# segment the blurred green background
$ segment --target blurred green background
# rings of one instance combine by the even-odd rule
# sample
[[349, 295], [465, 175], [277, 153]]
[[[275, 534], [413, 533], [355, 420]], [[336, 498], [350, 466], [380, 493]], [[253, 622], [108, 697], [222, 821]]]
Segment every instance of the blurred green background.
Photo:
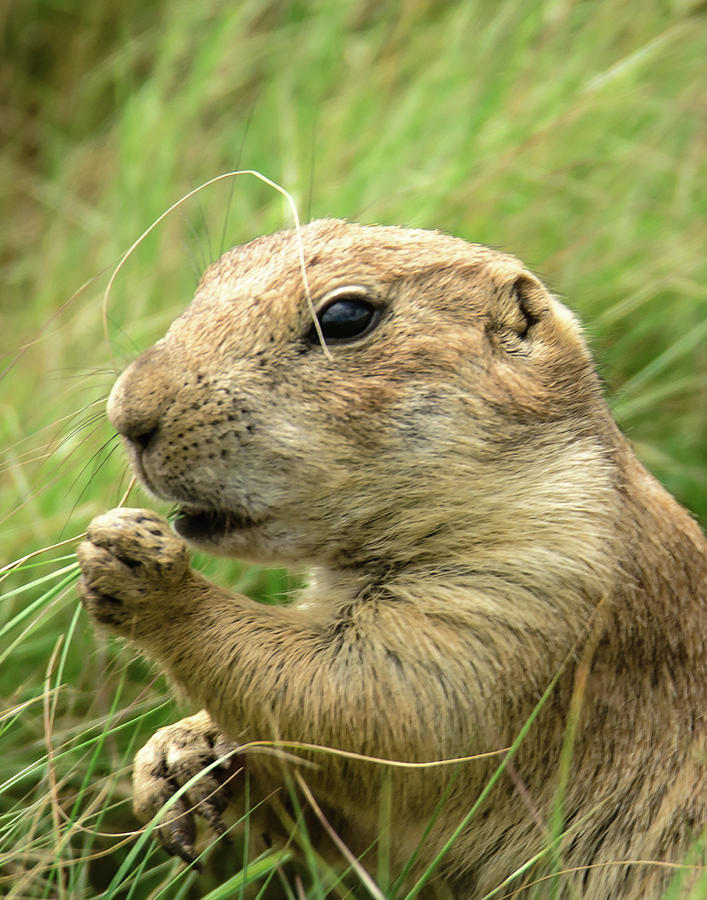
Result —
[[[172, 215], [143, 243], [119, 274], [103, 317], [103, 292], [121, 253], [175, 200], [205, 180], [237, 168], [256, 168], [295, 195], [302, 220], [323, 216], [440, 229], [516, 253], [581, 316], [616, 416], [645, 463], [678, 498], [707, 523], [707, 308], [705, 239], [707, 32], [704, 3], [662, 0], [403, 2], [222, 2], [10, 0], [0, 12], [1, 156], [0, 430], [3, 564], [81, 533], [91, 516], [116, 504], [127, 484], [124, 462], [104, 420], [103, 403], [117, 370], [157, 338], [189, 300], [201, 269], [231, 245], [292, 223], [281, 196], [251, 177], [217, 183]], [[230, 872], [209, 872], [200, 883], [155, 853], [137, 874], [120, 873], [130, 843], [98, 833], [133, 829], [127, 803], [129, 758], [151, 730], [177, 715], [162, 682], [132, 652], [93, 637], [60, 570], [71, 563], [71, 545], [33, 559], [6, 577], [0, 616], [0, 891], [16, 897], [95, 896], [202, 896]], [[286, 575], [203, 560], [210, 573], [265, 599], [287, 589]]]

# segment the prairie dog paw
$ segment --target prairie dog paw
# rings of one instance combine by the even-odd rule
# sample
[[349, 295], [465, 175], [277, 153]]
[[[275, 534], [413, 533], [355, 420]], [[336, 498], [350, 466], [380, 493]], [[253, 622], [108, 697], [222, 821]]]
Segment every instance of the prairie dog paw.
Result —
[[[222, 735], [204, 710], [203, 711], [158, 731], [138, 753], [135, 758], [133, 780], [133, 805], [136, 816], [145, 823], [153, 818], [175, 793], [206, 766], [238, 746]], [[170, 854], [180, 856], [187, 864], [195, 861], [196, 816], [203, 818], [217, 834], [223, 834], [225, 827], [220, 816], [228, 804], [232, 791], [231, 784], [242, 763], [233, 759], [213, 768], [198, 779], [165, 810], [156, 829], [160, 841]]]
[[140, 620], [146, 616], [153, 616], [159, 612], [158, 606], [176, 595], [178, 586], [189, 574], [189, 558], [185, 545], [172, 531], [164, 518], [149, 510], [119, 508], [97, 517], [90, 523], [86, 540], [76, 549], [82, 573], [77, 590], [84, 606], [97, 622], [124, 632], [139, 632]]

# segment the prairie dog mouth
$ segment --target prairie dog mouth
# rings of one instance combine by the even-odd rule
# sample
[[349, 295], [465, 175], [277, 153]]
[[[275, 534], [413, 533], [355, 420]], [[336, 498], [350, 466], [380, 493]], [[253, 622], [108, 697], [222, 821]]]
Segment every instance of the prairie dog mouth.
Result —
[[238, 531], [242, 531], [255, 525], [253, 521], [247, 517], [230, 511], [202, 509], [194, 507], [181, 507], [173, 524], [177, 533], [186, 540], [198, 543], [213, 543], [218, 542], [228, 535]]

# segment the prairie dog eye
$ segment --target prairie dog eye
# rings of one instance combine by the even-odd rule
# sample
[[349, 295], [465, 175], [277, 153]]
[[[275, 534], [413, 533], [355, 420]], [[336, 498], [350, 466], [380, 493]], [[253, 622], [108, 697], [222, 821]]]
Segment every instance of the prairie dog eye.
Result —
[[[377, 325], [381, 315], [380, 309], [368, 299], [368, 294], [363, 288], [353, 287], [342, 287], [334, 291], [327, 297], [317, 313], [317, 318], [326, 343], [344, 343], [353, 341], [366, 335]], [[307, 336], [314, 343], [319, 343], [316, 329], [312, 325]]]

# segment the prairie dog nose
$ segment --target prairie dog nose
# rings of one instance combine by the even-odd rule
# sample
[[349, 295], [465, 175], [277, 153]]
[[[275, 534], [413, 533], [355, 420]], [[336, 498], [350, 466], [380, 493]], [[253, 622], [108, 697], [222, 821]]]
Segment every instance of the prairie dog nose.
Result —
[[119, 433], [144, 449], [159, 428], [163, 411], [170, 405], [174, 392], [174, 387], [165, 375], [167, 368], [164, 364], [164, 351], [158, 343], [139, 356], [120, 376], [114, 386], [109, 397], [107, 407], [108, 418]]

